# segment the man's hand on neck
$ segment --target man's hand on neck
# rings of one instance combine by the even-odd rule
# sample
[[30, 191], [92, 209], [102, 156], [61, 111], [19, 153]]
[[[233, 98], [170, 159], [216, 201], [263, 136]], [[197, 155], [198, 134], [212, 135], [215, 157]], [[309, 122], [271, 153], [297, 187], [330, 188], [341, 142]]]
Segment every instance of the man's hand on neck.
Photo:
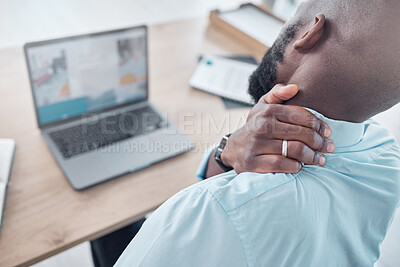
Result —
[[[308, 164], [323, 166], [327, 159], [321, 154], [333, 152], [334, 148], [333, 142], [327, 139], [331, 133], [328, 126], [308, 111], [302, 108], [290, 106], [276, 105], [270, 104], [280, 104], [296, 95], [298, 91], [298, 85], [291, 85], [285, 86], [279, 83], [268, 93], [261, 98], [259, 102], [251, 111], [245, 126], [233, 133], [228, 140], [226, 147], [222, 153], [221, 160], [225, 166], [233, 167], [237, 173], [246, 172], [257, 172], [266, 173], [273, 172], [296, 173], [302, 168], [300, 162]], [[214, 159], [215, 149], [209, 157], [206, 174], [206, 178], [219, 174], [223, 172]], [[288, 143], [288, 153], [287, 157], [282, 156], [282, 146], [283, 140], [290, 140]]]

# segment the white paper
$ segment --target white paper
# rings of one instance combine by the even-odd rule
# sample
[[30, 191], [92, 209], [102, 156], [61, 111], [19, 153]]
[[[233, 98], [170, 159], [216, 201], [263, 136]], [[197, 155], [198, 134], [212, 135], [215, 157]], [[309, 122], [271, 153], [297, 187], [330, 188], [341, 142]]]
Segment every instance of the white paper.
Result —
[[9, 180], [9, 176], [12, 163], [15, 146], [15, 141], [11, 139], [0, 139], [0, 222], [1, 224], [4, 207], [5, 201], [5, 197], [7, 186]]
[[227, 22], [248, 35], [264, 44], [270, 48], [278, 36], [280, 32], [283, 27], [284, 23], [253, 6], [246, 6], [234, 11], [221, 13], [220, 17]]
[[257, 67], [257, 65], [247, 63], [221, 57], [217, 56], [207, 55], [202, 58], [197, 67], [189, 82], [191, 87], [201, 90], [240, 102], [252, 104], [254, 103], [251, 97], [248, 93], [248, 79]]

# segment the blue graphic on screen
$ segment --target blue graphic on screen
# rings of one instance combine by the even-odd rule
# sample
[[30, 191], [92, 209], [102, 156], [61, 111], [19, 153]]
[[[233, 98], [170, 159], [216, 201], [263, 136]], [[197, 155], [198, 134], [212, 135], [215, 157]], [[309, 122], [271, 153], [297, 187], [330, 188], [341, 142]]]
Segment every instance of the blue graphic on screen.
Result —
[[132, 30], [101, 36], [73, 40], [33, 47], [28, 50], [29, 65], [34, 95], [40, 124], [45, 124], [80, 115], [84, 113], [93, 112], [147, 97], [147, 61], [145, 29], [139, 28]]

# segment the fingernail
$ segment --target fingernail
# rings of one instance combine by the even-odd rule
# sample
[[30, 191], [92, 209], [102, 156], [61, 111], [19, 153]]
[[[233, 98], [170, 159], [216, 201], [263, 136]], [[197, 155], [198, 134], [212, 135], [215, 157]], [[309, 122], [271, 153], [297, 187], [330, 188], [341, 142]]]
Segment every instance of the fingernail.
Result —
[[327, 151], [330, 153], [334, 152], [335, 148], [335, 147], [332, 141], [329, 141], [329, 143], [327, 147]]
[[320, 166], [324, 166], [326, 162], [326, 158], [322, 155], [320, 155], [319, 164]]
[[329, 137], [331, 134], [331, 130], [328, 128], [326, 128], [324, 132], [324, 136], [327, 137]]
[[294, 86], [297, 87], [297, 85], [295, 84], [289, 84], [283, 87], [284, 88], [289, 88]]

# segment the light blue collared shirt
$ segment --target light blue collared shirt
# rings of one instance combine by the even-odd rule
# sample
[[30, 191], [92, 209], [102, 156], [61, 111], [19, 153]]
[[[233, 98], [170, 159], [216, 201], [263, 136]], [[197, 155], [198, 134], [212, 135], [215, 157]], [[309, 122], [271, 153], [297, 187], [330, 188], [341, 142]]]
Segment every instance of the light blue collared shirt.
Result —
[[[153, 213], [119, 259], [116, 266], [266, 266], [372, 266], [379, 256], [379, 246], [385, 236], [399, 203], [400, 195], [400, 154], [398, 145], [386, 129], [371, 120], [358, 124], [327, 119], [316, 113], [322, 119], [330, 126], [336, 149], [333, 154], [326, 154], [327, 162], [325, 167], [305, 165], [298, 174], [268, 174], [242, 173], [238, 175], [233, 171], [219, 175], [196, 184], [183, 190], [171, 198]], [[205, 154], [198, 173], [200, 178], [204, 178], [208, 158], [210, 151]]]

